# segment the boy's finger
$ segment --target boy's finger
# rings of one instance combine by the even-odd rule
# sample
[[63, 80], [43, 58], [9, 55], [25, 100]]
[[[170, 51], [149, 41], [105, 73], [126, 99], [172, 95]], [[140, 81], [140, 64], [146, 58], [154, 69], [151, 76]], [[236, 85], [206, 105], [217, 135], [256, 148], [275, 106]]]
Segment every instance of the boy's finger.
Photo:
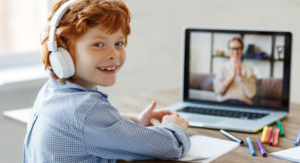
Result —
[[168, 111], [170, 112], [170, 115], [175, 115], [179, 117], [181, 116], [175, 111], [173, 110]]
[[152, 126], [160, 126], [161, 125], [160, 121], [156, 120], [158, 119], [153, 118], [149, 121], [154, 125]]
[[164, 115], [171, 115], [170, 110], [161, 110], [161, 113]]
[[156, 106], [156, 102], [154, 100], [146, 109], [146, 110], [150, 110], [153, 111], [154, 110]]

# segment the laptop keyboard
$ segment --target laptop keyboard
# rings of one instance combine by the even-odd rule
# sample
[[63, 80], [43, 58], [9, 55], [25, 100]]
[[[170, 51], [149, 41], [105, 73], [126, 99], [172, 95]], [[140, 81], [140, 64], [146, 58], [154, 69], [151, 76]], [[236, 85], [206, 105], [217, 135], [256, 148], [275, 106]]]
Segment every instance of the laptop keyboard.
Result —
[[233, 111], [217, 109], [211, 109], [195, 107], [186, 107], [184, 108], [176, 111], [180, 112], [197, 113], [197, 114], [208, 115], [219, 116], [224, 117], [239, 118], [243, 119], [256, 120], [264, 117], [268, 115], [269, 114], [263, 113], [247, 112], [237, 111]]

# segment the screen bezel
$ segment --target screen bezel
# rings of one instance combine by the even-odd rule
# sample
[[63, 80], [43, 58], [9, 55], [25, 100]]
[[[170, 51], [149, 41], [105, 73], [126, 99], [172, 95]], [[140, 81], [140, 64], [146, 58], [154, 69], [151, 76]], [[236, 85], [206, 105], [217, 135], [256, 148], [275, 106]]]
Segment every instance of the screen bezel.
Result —
[[[226, 106], [244, 108], [259, 109], [279, 111], [289, 111], [290, 87], [291, 63], [291, 59], [292, 37], [292, 33], [288, 31], [281, 31], [263, 30], [229, 29], [208, 28], [198, 27], [184, 27], [183, 32], [184, 39], [183, 42], [183, 58], [184, 56], [183, 65], [183, 79], [184, 79], [183, 83], [182, 100], [185, 102], [189, 102], [205, 104], [211, 104], [221, 106]], [[202, 100], [196, 100], [188, 98], [189, 84], [189, 69], [190, 37], [191, 32], [208, 32], [231, 33], [255, 34], [266, 35], [270, 35], [274, 36], [277, 35], [281, 35], [285, 36], [285, 50], [284, 55], [285, 53], [283, 69], [284, 74], [283, 74], [282, 97], [282, 105], [278, 107], [271, 106], [267, 106], [249, 105], [249, 106], [234, 104], [227, 104]]]

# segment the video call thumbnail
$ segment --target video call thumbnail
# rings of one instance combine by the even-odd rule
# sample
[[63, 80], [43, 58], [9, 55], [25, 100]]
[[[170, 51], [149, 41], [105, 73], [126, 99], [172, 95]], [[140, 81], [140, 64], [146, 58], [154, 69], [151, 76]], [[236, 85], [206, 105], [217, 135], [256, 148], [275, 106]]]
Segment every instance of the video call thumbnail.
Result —
[[189, 82], [189, 99], [222, 103], [244, 105], [271, 106], [281, 106], [282, 98], [282, 92], [284, 60], [285, 36], [279, 35], [275, 36], [275, 41], [271, 35], [234, 33], [202, 32], [195, 31], [190, 33]]

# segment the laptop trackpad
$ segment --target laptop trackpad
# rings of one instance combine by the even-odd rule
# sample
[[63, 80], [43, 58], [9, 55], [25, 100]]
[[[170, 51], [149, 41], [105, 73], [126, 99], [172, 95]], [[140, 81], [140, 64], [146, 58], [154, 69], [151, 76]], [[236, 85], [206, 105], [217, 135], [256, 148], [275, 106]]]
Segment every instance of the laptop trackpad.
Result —
[[211, 118], [207, 118], [206, 116], [206, 118], [195, 116], [191, 116], [185, 119], [190, 122], [203, 123], [208, 123], [212, 124], [217, 123], [223, 120], [221, 119]]

